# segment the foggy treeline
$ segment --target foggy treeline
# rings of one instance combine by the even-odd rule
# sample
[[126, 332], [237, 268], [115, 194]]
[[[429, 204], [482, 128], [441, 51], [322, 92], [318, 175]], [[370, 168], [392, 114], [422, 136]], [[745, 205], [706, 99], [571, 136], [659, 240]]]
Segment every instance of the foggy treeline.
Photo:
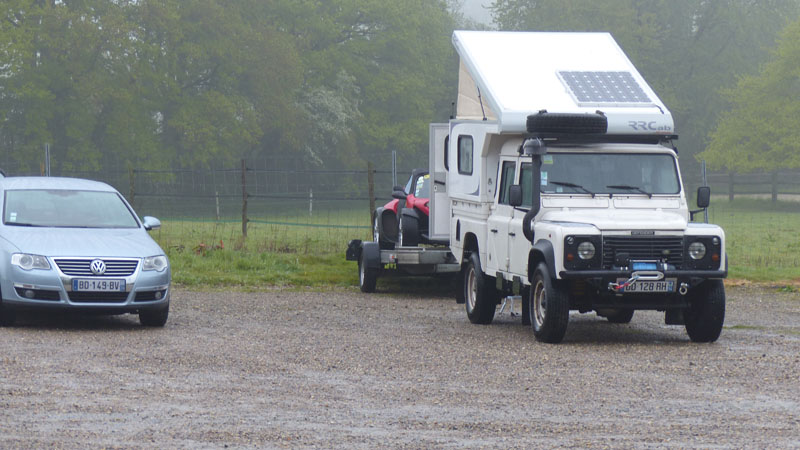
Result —
[[[754, 118], [740, 99], [760, 99], [772, 84], [791, 85], [773, 100], [778, 104], [800, 87], [797, 74], [784, 74], [797, 53], [790, 31], [800, 16], [800, 0], [541, 0], [537, 1], [497, 0], [490, 5], [495, 24], [483, 26], [463, 19], [458, 0], [327, 0], [4, 0], [0, 6], [0, 164], [10, 172], [38, 171], [49, 143], [53, 169], [86, 171], [179, 168], [235, 167], [241, 158], [301, 157], [310, 167], [364, 169], [367, 160], [386, 168], [393, 149], [404, 167], [426, 165], [428, 123], [447, 121], [455, 98], [458, 62], [450, 41], [453, 29], [489, 27], [504, 30], [547, 31], [610, 31], [675, 116], [684, 170], [700, 151], [720, 170], [739, 163], [719, 156], [732, 147], [752, 148], [756, 134], [735, 135], [725, 131]], [[750, 97], [737, 94], [750, 89]], [[745, 168], [770, 168], [753, 164]]]

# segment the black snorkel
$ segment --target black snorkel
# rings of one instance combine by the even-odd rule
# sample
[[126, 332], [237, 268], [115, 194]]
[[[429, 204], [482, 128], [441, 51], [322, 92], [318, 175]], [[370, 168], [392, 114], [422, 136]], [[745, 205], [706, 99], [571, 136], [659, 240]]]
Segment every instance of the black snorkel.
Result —
[[542, 156], [547, 153], [547, 149], [543, 141], [538, 138], [532, 138], [524, 141], [522, 147], [522, 151], [524, 155], [532, 157], [532, 171], [531, 208], [524, 216], [522, 224], [524, 237], [534, 244], [534, 234], [532, 226], [532, 221], [541, 209], [540, 201], [541, 197], [541, 176]]

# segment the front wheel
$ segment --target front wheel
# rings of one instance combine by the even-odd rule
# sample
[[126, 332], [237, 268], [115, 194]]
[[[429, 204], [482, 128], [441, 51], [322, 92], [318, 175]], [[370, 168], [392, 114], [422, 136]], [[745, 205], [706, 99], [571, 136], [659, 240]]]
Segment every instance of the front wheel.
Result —
[[416, 247], [419, 243], [419, 229], [417, 219], [411, 216], [401, 215], [399, 223], [398, 238], [399, 247]]
[[558, 343], [562, 341], [567, 329], [569, 314], [569, 300], [567, 295], [562, 289], [555, 285], [550, 276], [548, 268], [544, 263], [540, 263], [535, 270], [532, 285], [530, 291], [528, 312], [535, 337], [541, 342], [552, 343]]
[[725, 292], [722, 280], [708, 280], [688, 292], [689, 308], [684, 311], [685, 328], [692, 342], [713, 342], [717, 340], [721, 333], [723, 327], [725, 312]]
[[381, 233], [381, 229], [379, 221], [382, 220], [380, 216], [379, 211], [375, 211], [374, 215], [373, 226], [373, 241], [378, 243], [380, 249], [394, 249], [394, 244], [386, 239], [383, 233]]
[[169, 305], [160, 309], [152, 310], [143, 310], [139, 312], [139, 318], [140, 322], [143, 326], [154, 327], [163, 327], [166, 323], [168, 319], [169, 311]]
[[463, 275], [465, 304], [468, 317], [471, 322], [475, 324], [490, 324], [493, 320], [497, 304], [497, 292], [494, 284], [491, 282], [491, 278], [487, 276], [482, 272], [478, 251], [471, 253]]

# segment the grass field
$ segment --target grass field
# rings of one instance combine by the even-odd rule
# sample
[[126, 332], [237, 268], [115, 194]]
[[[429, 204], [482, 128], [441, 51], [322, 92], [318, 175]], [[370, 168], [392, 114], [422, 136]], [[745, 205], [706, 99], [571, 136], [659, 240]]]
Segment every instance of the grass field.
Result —
[[[172, 263], [174, 281], [181, 286], [198, 289], [262, 290], [281, 287], [322, 288], [357, 285], [356, 263], [345, 261], [344, 252], [350, 239], [369, 239], [371, 235], [367, 213], [363, 211], [340, 211], [308, 217], [285, 215], [276, 219], [252, 219], [248, 226], [248, 237], [243, 241], [240, 221], [208, 222], [185, 220], [165, 220], [161, 229], [152, 234], [166, 251]], [[729, 278], [781, 285], [792, 285], [800, 282], [800, 203], [763, 200], [738, 200], [731, 202], [715, 199], [709, 211], [709, 220], [724, 227], [729, 258]]]

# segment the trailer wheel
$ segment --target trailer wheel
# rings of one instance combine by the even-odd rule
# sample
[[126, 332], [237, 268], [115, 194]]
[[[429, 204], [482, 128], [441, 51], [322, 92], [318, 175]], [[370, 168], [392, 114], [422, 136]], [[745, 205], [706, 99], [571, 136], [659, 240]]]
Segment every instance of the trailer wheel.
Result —
[[399, 223], [398, 237], [399, 247], [416, 247], [419, 243], [419, 237], [418, 222], [416, 218], [402, 214]]
[[490, 278], [482, 272], [478, 251], [471, 253], [463, 278], [464, 282], [464, 288], [463, 286], [467, 314], [470, 321], [475, 324], [490, 324], [494, 316], [497, 304], [497, 292], [495, 287]]
[[685, 328], [692, 342], [713, 342], [717, 340], [721, 333], [724, 321], [725, 311], [725, 292], [723, 282], [719, 280], [708, 280], [688, 292], [689, 308], [684, 311]]
[[562, 341], [567, 329], [569, 314], [569, 300], [567, 294], [560, 288], [553, 283], [546, 264], [540, 262], [535, 271], [530, 292], [528, 312], [530, 316], [530, 320], [535, 336], [539, 341], [549, 343], [558, 343]]
[[360, 290], [365, 293], [371, 293], [375, 291], [378, 274], [378, 270], [373, 268], [368, 268], [366, 263], [364, 260], [366, 252], [362, 251], [359, 260], [359, 282]]

